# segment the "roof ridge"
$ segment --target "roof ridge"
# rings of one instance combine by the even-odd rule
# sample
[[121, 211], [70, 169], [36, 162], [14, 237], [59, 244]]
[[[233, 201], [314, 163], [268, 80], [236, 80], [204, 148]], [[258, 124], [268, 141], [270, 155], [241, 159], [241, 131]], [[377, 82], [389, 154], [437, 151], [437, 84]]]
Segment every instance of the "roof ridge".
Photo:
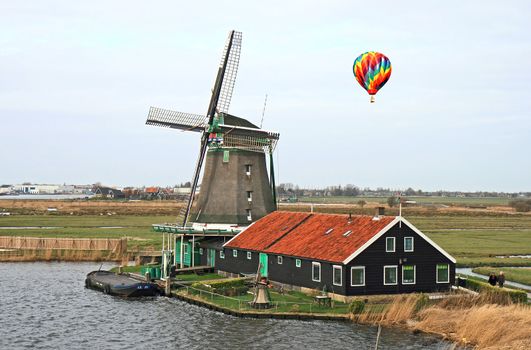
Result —
[[310, 213], [299, 222], [286, 232], [276, 239], [270, 244], [264, 248], [264, 251], [270, 248], [271, 247], [287, 235], [291, 232], [298, 227], [312, 216], [313, 216], [313, 213]]

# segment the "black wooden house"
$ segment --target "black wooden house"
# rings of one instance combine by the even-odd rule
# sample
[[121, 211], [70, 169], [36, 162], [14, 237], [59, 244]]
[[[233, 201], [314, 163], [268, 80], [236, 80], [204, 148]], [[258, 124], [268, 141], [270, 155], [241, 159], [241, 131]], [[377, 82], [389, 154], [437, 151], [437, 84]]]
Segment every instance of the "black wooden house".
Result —
[[274, 282], [298, 289], [324, 289], [339, 296], [446, 291], [450, 288], [455, 275], [455, 259], [436, 244], [403, 217], [381, 216], [354, 216], [308, 213], [281, 212], [276, 211], [257, 221], [222, 246], [216, 258], [216, 267], [219, 271], [231, 274], [247, 274], [256, 273], [260, 262], [260, 272]]

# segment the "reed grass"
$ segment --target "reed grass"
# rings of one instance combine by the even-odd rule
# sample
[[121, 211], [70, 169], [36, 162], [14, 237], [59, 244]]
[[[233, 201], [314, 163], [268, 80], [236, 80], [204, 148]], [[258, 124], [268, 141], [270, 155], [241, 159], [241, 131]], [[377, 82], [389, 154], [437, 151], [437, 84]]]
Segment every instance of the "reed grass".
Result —
[[416, 331], [437, 334], [446, 339], [468, 346], [473, 346], [477, 349], [531, 349], [531, 307], [527, 304], [515, 304], [507, 297], [492, 293], [482, 293], [477, 296], [461, 295], [451, 295], [451, 297], [434, 302], [425, 303], [425, 296], [416, 294], [396, 296], [390, 304], [382, 310], [371, 308], [365, 308], [366, 311], [350, 317], [356, 322], [387, 326], [400, 326]]
[[42, 261], [69, 261], [73, 262], [78, 261], [121, 261], [126, 259], [121, 254], [111, 251], [83, 250], [17, 250], [19, 251], [7, 252], [3, 252], [0, 256], [0, 261], [7, 262], [19, 262]]

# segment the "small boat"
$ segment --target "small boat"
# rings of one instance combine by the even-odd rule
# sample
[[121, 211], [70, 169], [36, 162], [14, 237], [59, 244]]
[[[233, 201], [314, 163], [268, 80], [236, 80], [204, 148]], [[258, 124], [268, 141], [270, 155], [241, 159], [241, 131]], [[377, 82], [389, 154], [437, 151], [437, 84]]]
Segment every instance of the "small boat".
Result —
[[128, 297], [154, 296], [162, 294], [157, 284], [150, 282], [146, 282], [133, 278], [126, 274], [118, 274], [110, 271], [98, 270], [89, 273], [86, 278], [84, 287], [102, 291], [106, 294]]

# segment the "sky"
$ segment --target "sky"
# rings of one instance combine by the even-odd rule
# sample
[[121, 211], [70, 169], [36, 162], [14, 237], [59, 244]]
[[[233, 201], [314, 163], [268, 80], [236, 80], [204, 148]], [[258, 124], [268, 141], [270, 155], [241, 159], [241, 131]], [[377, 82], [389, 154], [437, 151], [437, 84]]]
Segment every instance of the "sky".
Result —
[[[353, 184], [360, 187], [419, 188], [424, 190], [503, 191], [531, 191], [531, 180], [531, 3], [522, 1], [174, 1], [0, 1], [0, 183], [102, 183], [110, 185], [167, 185], [190, 181], [199, 148], [199, 134], [144, 125], [150, 105], [190, 113], [205, 114], [220, 57], [229, 29], [243, 32], [241, 58], [230, 113], [260, 124], [265, 95], [269, 95], [262, 128], [280, 132], [280, 141], [275, 155], [277, 183], [293, 183], [306, 187]], [[376, 96], [376, 103], [369, 103], [369, 96], [356, 82], [352, 72], [353, 60], [361, 53], [375, 50], [389, 57], [393, 70], [389, 81]]]

